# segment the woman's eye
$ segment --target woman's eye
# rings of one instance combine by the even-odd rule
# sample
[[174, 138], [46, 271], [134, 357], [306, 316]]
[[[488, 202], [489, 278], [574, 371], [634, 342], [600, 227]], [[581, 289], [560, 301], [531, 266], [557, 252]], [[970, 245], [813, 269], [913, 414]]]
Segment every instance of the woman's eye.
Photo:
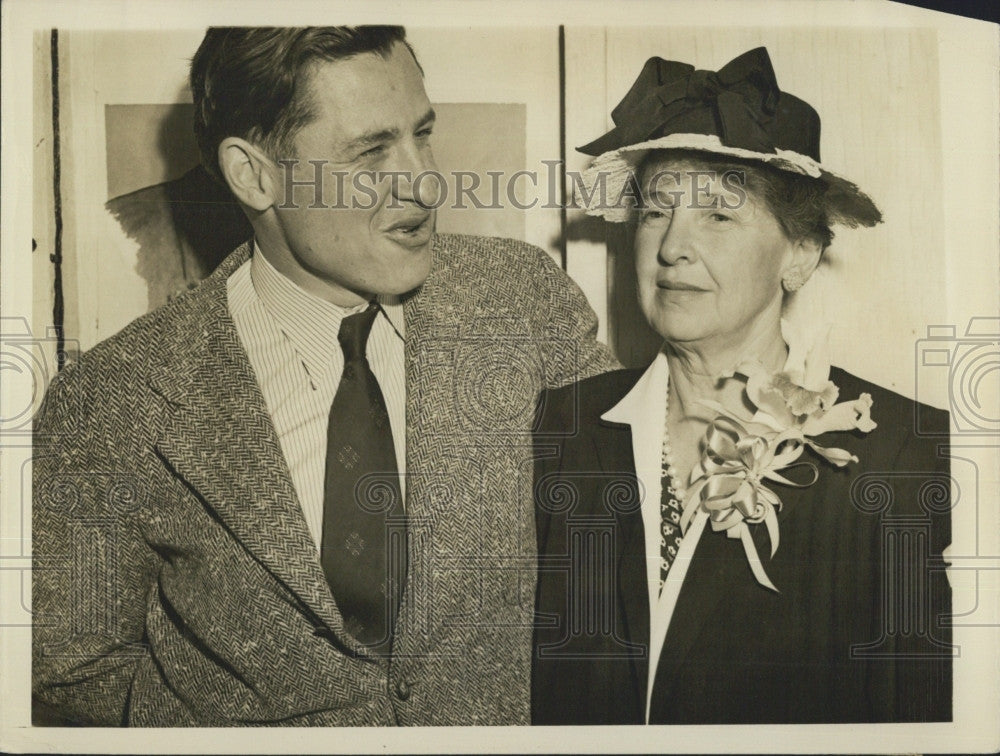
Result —
[[660, 209], [651, 208], [643, 210], [640, 217], [642, 223], [648, 223], [666, 220], [669, 218], [669, 211], [660, 210]]
[[716, 212], [711, 214], [710, 218], [714, 221], [719, 222], [726, 222], [731, 220], [730, 216], [725, 214]]

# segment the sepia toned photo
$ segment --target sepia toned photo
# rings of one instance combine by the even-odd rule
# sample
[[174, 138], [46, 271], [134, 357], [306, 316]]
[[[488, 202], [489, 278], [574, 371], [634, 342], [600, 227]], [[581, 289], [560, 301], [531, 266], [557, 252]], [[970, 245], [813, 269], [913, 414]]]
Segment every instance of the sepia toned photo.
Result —
[[148, 20], [5, 5], [5, 123], [19, 123], [4, 144], [3, 457], [5, 696], [5, 751], [587, 751], [988, 752], [997, 740], [997, 512], [1000, 353], [997, 26], [883, 2], [730, 4], [673, 4], [515, 6], [508, 23], [490, 23], [489, 2], [393, 9], [248, 8], [244, 18], [214, 6]]

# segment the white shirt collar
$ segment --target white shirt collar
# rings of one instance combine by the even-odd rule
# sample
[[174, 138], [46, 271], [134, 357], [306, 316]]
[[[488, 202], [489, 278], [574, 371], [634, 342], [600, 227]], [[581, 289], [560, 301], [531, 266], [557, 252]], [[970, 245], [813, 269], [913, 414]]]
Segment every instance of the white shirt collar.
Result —
[[646, 575], [650, 607], [656, 607], [659, 593], [660, 559], [660, 506], [663, 438], [669, 380], [669, 370], [665, 352], [662, 348], [653, 361], [634, 386], [617, 404], [602, 415], [603, 420], [630, 425], [631, 431], [633, 456], [636, 474], [639, 481], [642, 501], [641, 508], [643, 522], [646, 559]]
[[[662, 425], [664, 421], [665, 405], [669, 380], [669, 369], [665, 351], [661, 349], [652, 362], [634, 386], [620, 401], [601, 416], [603, 420], [631, 425], [634, 429], [639, 426], [656, 427], [658, 437], [662, 432]], [[664, 411], [658, 415], [654, 415], [655, 406]]]
[[[310, 374], [323, 375], [331, 369], [334, 353], [340, 351], [336, 337], [342, 320], [345, 316], [361, 311], [366, 307], [364, 303], [353, 308], [345, 308], [322, 299], [305, 290], [276, 269], [264, 255], [255, 240], [250, 265], [250, 276], [254, 290], [261, 302], [305, 362]], [[405, 334], [403, 307], [398, 296], [381, 295], [376, 298], [394, 331], [403, 339]]]

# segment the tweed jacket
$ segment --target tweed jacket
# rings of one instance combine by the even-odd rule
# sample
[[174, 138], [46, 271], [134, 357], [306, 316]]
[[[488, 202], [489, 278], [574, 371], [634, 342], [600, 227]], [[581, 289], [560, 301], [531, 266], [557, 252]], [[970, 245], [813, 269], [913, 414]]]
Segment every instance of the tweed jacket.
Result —
[[261, 392], [227, 309], [226, 280], [250, 254], [249, 244], [238, 249], [198, 288], [144, 317], [90, 351], [53, 380], [36, 426], [34, 470], [34, 603], [33, 688], [38, 700], [77, 722], [100, 725], [493, 725], [529, 722], [530, 639], [536, 564], [531, 492], [531, 426], [538, 392], [615, 366], [607, 349], [595, 341], [596, 318], [578, 289], [540, 249], [507, 239], [441, 235], [435, 237], [432, 270], [424, 285], [405, 301], [407, 402], [407, 509], [410, 538], [409, 571], [391, 660], [374, 656], [347, 632], [325, 579]]
[[950, 591], [941, 554], [950, 541], [950, 490], [947, 413], [920, 406], [935, 436], [921, 437], [914, 434], [916, 403], [834, 367], [830, 374], [844, 400], [870, 392], [877, 428], [870, 433], [836, 432], [816, 437], [819, 444], [846, 449], [860, 460], [841, 470], [818, 460], [819, 480], [807, 489], [770, 484], [783, 503], [778, 515], [780, 544], [772, 559], [765, 526], [750, 526], [765, 569], [779, 594], [755, 582], [740, 543], [706, 526], [694, 552], [667, 631], [657, 669], [649, 670], [650, 622], [643, 523], [630, 426], [601, 419], [636, 383], [643, 371], [617, 371], [543, 394], [540, 405], [536, 494], [540, 569], [537, 601], [539, 616], [533, 659], [533, 722], [539, 724], [640, 724], [645, 722], [648, 676], [655, 675], [649, 713], [651, 724], [951, 721]]

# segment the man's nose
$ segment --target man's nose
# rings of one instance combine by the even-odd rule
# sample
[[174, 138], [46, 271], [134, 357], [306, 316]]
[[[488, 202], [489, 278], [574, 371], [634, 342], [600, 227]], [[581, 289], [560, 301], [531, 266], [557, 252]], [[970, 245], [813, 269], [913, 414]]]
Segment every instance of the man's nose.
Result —
[[398, 170], [399, 174], [398, 180], [393, 181], [392, 190], [398, 200], [415, 202], [425, 207], [435, 207], [443, 189], [441, 185], [441, 177], [437, 170], [430, 146], [412, 143], [401, 147], [401, 152]]

